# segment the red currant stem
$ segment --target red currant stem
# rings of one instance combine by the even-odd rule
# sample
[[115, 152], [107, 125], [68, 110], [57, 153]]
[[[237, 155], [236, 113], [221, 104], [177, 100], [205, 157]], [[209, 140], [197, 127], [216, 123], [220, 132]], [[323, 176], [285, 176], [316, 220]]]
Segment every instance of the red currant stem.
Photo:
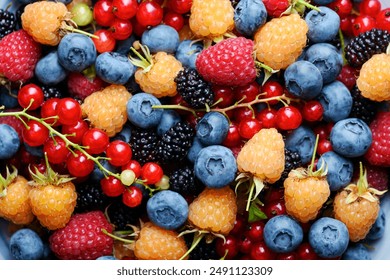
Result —
[[345, 41], [344, 36], [341, 29], [339, 29], [338, 33], [340, 40], [342, 56], [343, 61], [343, 65], [347, 65], [348, 63], [345, 57]]
[[120, 174], [115, 174], [112, 172], [108, 170], [100, 163], [98, 158], [92, 156], [87, 152], [85, 151], [83, 147], [68, 140], [66, 136], [63, 134], [54, 129], [51, 125], [47, 123], [43, 120], [26, 113], [27, 108], [22, 111], [16, 112], [0, 112], [0, 117], [11, 116], [17, 117], [17, 118], [21, 119], [21, 117], [25, 117], [29, 120], [33, 120], [38, 122], [40, 123], [48, 129], [50, 133], [57, 136], [62, 139], [65, 143], [67, 147], [71, 147], [79, 151], [87, 157], [87, 159], [92, 160], [99, 168], [101, 170], [106, 173], [110, 176], [112, 176], [120, 180]]
[[354, 7], [351, 11], [351, 15], [354, 15], [359, 16], [360, 14], [359, 10], [358, 12]]
[[79, 29], [73, 27], [68, 25], [64, 25], [60, 28], [62, 28], [68, 31], [82, 34], [95, 39], [100, 39], [99, 36], [95, 35]]
[[187, 251], [179, 260], [183, 260], [193, 251], [203, 238], [205, 236], [205, 232], [195, 232], [194, 236], [193, 241], [190, 248]]
[[161, 6], [161, 8], [163, 8], [167, 7], [167, 4], [168, 0], [164, 0]]
[[319, 134], [317, 134], [315, 144], [313, 151], [313, 152], [310, 165], [309, 168], [309, 174], [312, 174], [313, 172], [315, 159], [316, 153], [318, 146], [319, 138]]
[[298, 3], [303, 5], [308, 8], [316, 11], [321, 12], [321, 10], [317, 7], [303, 0], [296, 0], [294, 4], [297, 4]]
[[128, 244], [134, 243], [134, 240], [131, 240], [119, 237], [113, 234], [109, 233], [106, 229], [102, 228], [101, 231], [106, 235], [116, 240], [118, 240]]
[[220, 98], [214, 103], [209, 107], [214, 107], [223, 101], [223, 98], [222, 97]]

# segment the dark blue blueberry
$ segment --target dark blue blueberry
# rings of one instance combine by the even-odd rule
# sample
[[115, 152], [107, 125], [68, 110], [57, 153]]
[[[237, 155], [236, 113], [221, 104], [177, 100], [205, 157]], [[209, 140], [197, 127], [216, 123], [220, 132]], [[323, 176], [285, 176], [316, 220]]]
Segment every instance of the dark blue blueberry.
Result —
[[43, 157], [44, 155], [43, 151], [43, 147], [42, 145], [40, 146], [33, 147], [28, 145], [27, 143], [23, 143], [25, 148], [27, 152], [34, 156], [39, 157]]
[[200, 150], [200, 151], [196, 159], [194, 167], [195, 175], [205, 186], [212, 188], [221, 188], [228, 185], [234, 181], [237, 170], [237, 165], [236, 160], [231, 150], [223, 146], [219, 145], [211, 145]]
[[157, 127], [157, 134], [161, 136], [165, 134], [169, 129], [178, 123], [181, 119], [180, 115], [174, 110], [164, 110], [160, 121]]
[[34, 231], [28, 228], [24, 228], [17, 231], [11, 236], [9, 243], [9, 247], [11, 255], [17, 260], [38, 260], [43, 258], [44, 252], [44, 246], [42, 240], [38, 234]]
[[316, 143], [316, 137], [312, 129], [305, 125], [301, 125], [301, 126], [294, 130], [289, 134], [287, 135], [285, 143], [287, 149], [291, 151], [296, 152], [300, 155], [303, 166], [304, 165], [310, 162], [314, 151], [315, 141]]
[[[90, 175], [89, 179], [94, 182], [98, 182], [105, 177], [103, 171], [99, 168], [97, 164], [95, 164], [92, 172]], [[100, 164], [109, 171], [115, 173], [119, 172], [118, 171], [118, 169], [110, 164], [107, 160], [101, 159], [103, 160], [99, 160]]]
[[18, 135], [14, 128], [6, 124], [0, 124], [0, 160], [12, 158], [17, 152], [19, 150], [20, 144], [20, 140]]
[[155, 109], [151, 106], [157, 105], [161, 105], [161, 102], [154, 96], [148, 93], [138, 93], [134, 95], [130, 99], [127, 104], [127, 113], [129, 121], [133, 124], [141, 128], [149, 128], [156, 127], [159, 123], [161, 119], [163, 113], [163, 109]]
[[66, 69], [73, 72], [80, 72], [94, 64], [97, 56], [96, 49], [92, 39], [85, 35], [81, 34], [73, 33], [69, 33], [62, 38], [58, 46], [57, 52], [58, 54], [58, 59], [62, 66]]
[[265, 6], [261, 0], [241, 0], [235, 8], [234, 15], [234, 19], [235, 27], [239, 33], [247, 37], [251, 37], [258, 29], [260, 27], [266, 22], [267, 16], [267, 12]]
[[311, 42], [315, 43], [328, 42], [332, 40], [337, 36], [340, 25], [340, 18], [338, 14], [333, 10], [327, 7], [323, 6], [319, 6], [320, 12], [313, 10], [310, 11], [306, 14], [305, 19], [309, 29], [308, 32], [308, 37]]
[[222, 143], [226, 137], [229, 129], [229, 123], [226, 117], [222, 114], [218, 112], [207, 112], [196, 125], [196, 135], [202, 144], [206, 146], [211, 145], [216, 145]]
[[277, 253], [286, 253], [294, 251], [302, 242], [303, 238], [303, 232], [302, 228], [299, 223], [287, 215], [277, 215], [268, 220], [264, 228], [264, 240], [268, 248]]
[[35, 70], [35, 75], [40, 82], [45, 85], [55, 85], [59, 83], [64, 80], [67, 76], [67, 71], [59, 62], [57, 52], [53, 51], [48, 54], [44, 57], [40, 59], [36, 65]]
[[386, 223], [386, 217], [385, 212], [383, 209], [383, 207], [380, 207], [380, 210], [377, 218], [366, 237], [366, 239], [370, 241], [374, 241], [380, 239], [384, 236]]
[[147, 46], [151, 53], [164, 52], [174, 54], [178, 47], [180, 40], [178, 32], [172, 27], [164, 24], [161, 24], [146, 30], [142, 34], [141, 40], [142, 44]]
[[193, 142], [188, 152], [187, 157], [187, 158], [190, 162], [195, 163], [197, 157], [199, 153], [205, 146], [200, 142], [199, 138], [195, 136], [193, 140]]
[[114, 137], [112, 137], [111, 141], [118, 140], [120, 140], [129, 143], [131, 138], [131, 128], [129, 124], [127, 122], [123, 127], [121, 131], [117, 133]]
[[181, 62], [183, 66], [194, 69], [196, 68], [195, 63], [198, 55], [203, 49], [203, 44], [199, 42], [195, 42], [191, 40], [184, 40], [180, 42], [175, 54], [175, 58]]
[[19, 105], [16, 95], [17, 97], [17, 90], [11, 90], [11, 94], [5, 87], [0, 87], [0, 102], [1, 106], [3, 106], [7, 109], [15, 108], [19, 106]]
[[372, 260], [372, 258], [368, 249], [364, 244], [360, 243], [351, 243], [345, 252], [342, 257], [342, 260]]
[[116, 260], [118, 259], [113, 256], [109, 255], [107, 256], [102, 256], [97, 258], [96, 260]]
[[128, 55], [130, 51], [130, 49], [133, 45], [133, 44], [136, 40], [135, 36], [133, 35], [130, 36], [130, 37], [125, 40], [117, 40], [116, 43], [116, 47], [115, 52], [119, 53], [123, 55]]
[[136, 68], [134, 66], [130, 61], [127, 56], [114, 52], [105, 52], [101, 54], [96, 58], [95, 67], [96, 73], [101, 79], [109, 83], [114, 84], [119, 84], [123, 85], [129, 80], [131, 76], [133, 76]]
[[162, 190], [153, 195], [148, 201], [146, 207], [147, 214], [150, 220], [156, 225], [162, 228], [169, 230], [174, 230], [178, 228], [183, 225], [186, 221], [188, 217], [188, 204], [186, 200], [179, 193], [169, 190]]
[[347, 249], [349, 242], [349, 233], [347, 228], [345, 224], [340, 221], [336, 219], [327, 217], [323, 217], [315, 221], [311, 226], [309, 230], [308, 237], [309, 242], [314, 251], [319, 257], [324, 258], [334, 258], [342, 256]]

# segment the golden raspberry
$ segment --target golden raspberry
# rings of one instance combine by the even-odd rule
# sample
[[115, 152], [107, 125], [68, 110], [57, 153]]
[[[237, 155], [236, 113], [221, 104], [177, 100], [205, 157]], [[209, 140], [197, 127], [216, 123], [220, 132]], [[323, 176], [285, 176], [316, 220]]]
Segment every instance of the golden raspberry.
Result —
[[228, 186], [221, 188], [205, 188], [193, 202], [189, 206], [189, 212], [188, 219], [191, 224], [200, 230], [206, 230], [215, 233], [226, 235], [233, 229], [237, 211], [237, 207], [236, 196], [233, 190]]
[[188, 250], [185, 242], [183, 237], [179, 237], [177, 232], [170, 230], [163, 229], [155, 225], [150, 222], [146, 222], [143, 226], [140, 231], [139, 236], [135, 243], [134, 253], [137, 259], [144, 260], [179, 260], [186, 252]]
[[188, 24], [185, 24], [179, 31], [179, 37], [180, 41], [188, 40], [192, 40], [194, 37], [194, 35]]
[[122, 130], [123, 126], [127, 120], [126, 106], [128, 101], [132, 96], [123, 85], [110, 85], [102, 90], [93, 93], [86, 98], [81, 106], [83, 112], [83, 116], [87, 118], [92, 126], [100, 129], [104, 131], [111, 137]]
[[25, 7], [21, 17], [23, 29], [36, 41], [42, 44], [47, 45], [56, 46], [60, 42], [61, 36], [60, 32], [61, 30], [61, 25], [66, 19], [70, 17], [67, 7], [63, 3], [59, 2], [45, 1], [40, 1], [29, 4]]
[[258, 132], [250, 139], [245, 144], [242, 148], [237, 157], [237, 164], [239, 172], [249, 173], [265, 182], [273, 183], [280, 179], [285, 165], [285, 157], [284, 148], [285, 146], [282, 135], [274, 128], [262, 129]]
[[256, 32], [254, 36], [256, 56], [259, 61], [269, 66], [275, 70], [285, 69], [297, 59], [302, 52], [307, 42], [307, 37], [308, 27], [305, 21], [297, 14], [289, 14], [291, 15], [274, 18], [266, 23]]
[[378, 102], [383, 101], [390, 101], [390, 55], [383, 54], [377, 54], [371, 57], [368, 61], [364, 63], [360, 71], [359, 76], [356, 82], [359, 89], [364, 97]]
[[24, 225], [28, 224], [32, 222], [34, 218], [30, 204], [29, 195], [31, 188], [28, 184], [28, 182], [23, 176], [18, 176], [6, 187], [6, 191], [4, 196], [0, 196], [0, 216], [10, 221], [15, 224]]
[[42, 225], [43, 226], [50, 230], [55, 230], [64, 227], [70, 219], [76, 205], [77, 197], [75, 186], [71, 181], [66, 183], [62, 183], [58, 185], [40, 185], [33, 187], [30, 193], [30, 200], [32, 211]]
[[219, 37], [228, 32], [234, 29], [234, 10], [231, 4], [230, 0], [194, 0], [192, 4], [190, 17], [189, 20], [189, 25], [193, 33], [198, 37], [207, 37], [211, 39], [217, 37]]
[[178, 73], [182, 68], [181, 62], [176, 59], [173, 55], [168, 54], [164, 52], [157, 52], [153, 57], [153, 64], [151, 68], [146, 71], [140, 68], [136, 71], [135, 76], [135, 80], [140, 86], [143, 91], [151, 94], [158, 98], [168, 96], [172, 96], [176, 95], [176, 84], [174, 80]]
[[330, 194], [330, 188], [325, 176], [313, 177], [315, 176], [301, 176], [307, 171], [303, 168], [299, 168], [291, 171], [284, 182], [284, 199], [287, 213], [299, 221], [305, 223], [316, 218], [319, 211], [327, 200]]

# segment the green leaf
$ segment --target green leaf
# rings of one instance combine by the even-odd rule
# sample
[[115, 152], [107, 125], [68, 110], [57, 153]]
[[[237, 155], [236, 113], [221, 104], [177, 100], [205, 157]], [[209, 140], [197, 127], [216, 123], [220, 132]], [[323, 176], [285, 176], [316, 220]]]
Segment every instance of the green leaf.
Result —
[[267, 217], [264, 212], [261, 211], [258, 207], [256, 203], [251, 203], [248, 214], [248, 221], [249, 223], [261, 220], [267, 219]]

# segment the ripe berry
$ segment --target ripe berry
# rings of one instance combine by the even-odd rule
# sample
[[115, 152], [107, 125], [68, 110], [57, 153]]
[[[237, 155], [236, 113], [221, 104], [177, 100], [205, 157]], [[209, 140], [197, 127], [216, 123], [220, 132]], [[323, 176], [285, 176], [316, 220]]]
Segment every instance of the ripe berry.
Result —
[[221, 86], [217, 85], [213, 85], [212, 88], [213, 93], [214, 91], [214, 98], [215, 102], [218, 102], [218, 107], [223, 108], [227, 107], [233, 104], [234, 102], [234, 93], [231, 87]]
[[64, 140], [57, 136], [55, 136], [47, 139], [47, 140], [44, 144], [43, 148], [43, 152], [47, 155], [48, 161], [53, 164], [60, 164], [66, 162], [66, 160], [70, 152]]
[[43, 145], [49, 136], [49, 131], [43, 124], [39, 122], [34, 120], [31, 120], [27, 122], [27, 127], [24, 127], [24, 128], [22, 132], [23, 139], [26, 144], [30, 146], [35, 147]]
[[288, 253], [279, 253], [277, 256], [277, 260], [298, 260], [298, 257], [296, 253], [295, 252], [292, 252]]
[[148, 184], [154, 184], [160, 181], [163, 176], [163, 170], [159, 164], [152, 162], [148, 162], [142, 167], [142, 171], [141, 176], [142, 180], [145, 180], [145, 183]]
[[356, 80], [358, 76], [358, 72], [357, 69], [348, 65], [344, 65], [341, 70], [340, 74], [338, 75], [337, 80], [341, 81], [349, 90], [352, 90], [356, 83]]
[[390, 8], [386, 8], [386, 9], [381, 10], [376, 17], [376, 22], [377, 26], [376, 27], [383, 30], [388, 30], [386, 31], [390, 32]]
[[300, 260], [314, 260], [318, 259], [318, 257], [316, 253], [315, 253], [313, 249], [308, 242], [302, 242], [296, 250], [297, 255]]
[[84, 155], [80, 150], [79, 152], [78, 150], [73, 153], [72, 153], [68, 156], [66, 164], [70, 175], [80, 178], [81, 177], [85, 177], [87, 176], [93, 171], [94, 167], [94, 163], [92, 160], [88, 159], [86, 155]]
[[189, 12], [190, 12], [192, 4], [192, 0], [168, 0], [167, 5], [169, 9], [177, 13], [181, 14], [185, 14]]
[[254, 113], [250, 108], [246, 107], [242, 107], [233, 110], [233, 117], [236, 121], [240, 122], [240, 121], [253, 119], [254, 115]]
[[276, 128], [277, 126], [277, 110], [272, 108], [268, 109], [267, 108], [263, 110], [260, 110], [262, 111], [256, 113], [256, 119], [257, 119], [262, 123], [262, 127], [265, 128]]
[[239, 235], [244, 231], [246, 224], [246, 220], [243, 215], [237, 215], [235, 220], [233, 229], [231, 230], [229, 234], [238, 236]]
[[239, 250], [238, 242], [237, 238], [232, 235], [227, 235], [229, 236], [226, 236], [224, 241], [222, 238], [218, 238], [215, 245], [217, 254], [221, 257], [225, 257], [225, 259], [232, 259], [238, 254]]
[[283, 130], [290, 130], [295, 129], [301, 125], [302, 121], [302, 116], [298, 108], [297, 108], [293, 106], [284, 106], [277, 111], [277, 120], [276, 120], [278, 128], [282, 129]]
[[282, 215], [286, 214], [286, 209], [285, 204], [283, 200], [275, 200], [265, 204], [263, 210], [268, 219], [278, 215]]
[[86, 26], [90, 24], [93, 20], [93, 13], [88, 5], [84, 3], [76, 3], [71, 10], [72, 15], [72, 19], [77, 25], [78, 26]]
[[132, 152], [131, 148], [129, 144], [121, 140], [115, 140], [109, 144], [106, 150], [106, 154], [109, 159], [108, 162], [114, 166], [122, 166], [126, 164], [130, 161], [132, 156]]
[[138, 6], [138, 1], [136, 0], [114, 0], [112, 1], [113, 9], [113, 14], [117, 17], [121, 19], [127, 20], [132, 18], [136, 15]]
[[28, 110], [34, 110], [40, 107], [41, 105], [44, 101], [44, 94], [41, 88], [38, 86], [34, 84], [27, 84], [20, 88], [19, 92], [18, 93], [18, 101], [19, 105], [23, 108], [28, 108]]
[[129, 38], [133, 31], [133, 28], [131, 23], [129, 20], [125, 20], [117, 18], [116, 18], [110, 26], [110, 29], [112, 33], [112, 37], [117, 40], [124, 40], [128, 38]]
[[270, 260], [274, 259], [275, 255], [266, 245], [263, 240], [259, 242], [256, 242], [251, 249], [250, 253], [251, 259], [256, 260]]
[[96, 48], [99, 53], [108, 52], [114, 50], [116, 44], [116, 40], [113, 36], [112, 32], [106, 29], [99, 29], [93, 34], [99, 37], [99, 39], [95, 38], [92, 38]]
[[376, 17], [379, 13], [381, 10], [381, 2], [378, 0], [364, 0], [359, 4], [358, 8], [360, 13], [366, 15], [373, 16], [371, 17]]
[[58, 103], [60, 100], [59, 98], [51, 98], [47, 100], [42, 104], [40, 112], [41, 117], [46, 123], [51, 125], [52, 126], [56, 126], [60, 125], [57, 118], [58, 118], [56, 110], [56, 107]]
[[107, 134], [103, 131], [97, 128], [92, 128], [84, 133], [82, 140], [82, 144], [85, 148], [86, 146], [86, 151], [91, 154], [98, 154], [103, 153], [106, 149], [109, 143], [109, 138]]
[[256, 221], [249, 224], [249, 228], [246, 232], [245, 235], [254, 242], [263, 241], [263, 233], [265, 225], [266, 224], [262, 221]]
[[177, 31], [179, 31], [183, 28], [184, 24], [184, 19], [182, 15], [174, 12], [167, 12], [164, 14], [163, 21], [164, 23], [172, 27]]
[[238, 243], [239, 251], [244, 254], [249, 254], [253, 246], [253, 242], [254, 243], [245, 233], [241, 238]]
[[129, 162], [121, 167], [122, 171], [127, 170], [132, 170], [134, 173], [136, 178], [140, 177], [141, 176], [142, 168], [139, 162], [135, 160], [130, 160]]
[[315, 100], [310, 100], [304, 104], [302, 111], [303, 118], [306, 120], [311, 122], [318, 121], [322, 118], [324, 110], [320, 102]]
[[88, 131], [89, 127], [87, 123], [83, 120], [78, 120], [75, 124], [71, 125], [63, 125], [61, 130], [63, 134], [67, 137], [70, 142], [77, 144], [81, 144], [82, 142], [82, 138], [85, 132]]
[[236, 123], [231, 123], [229, 127], [229, 129], [227, 135], [222, 144], [227, 147], [234, 147], [240, 144], [241, 140], [241, 136], [239, 132], [239, 128]]
[[131, 187], [126, 188], [122, 195], [122, 199], [123, 203], [129, 207], [136, 207], [140, 205], [142, 201], [143, 195], [142, 191], [137, 187], [135, 186], [129, 186]]
[[82, 116], [82, 112], [80, 104], [74, 99], [72, 98], [61, 98], [56, 107], [56, 111], [59, 118], [58, 120], [61, 124], [66, 125], [73, 125], [77, 123], [81, 118]]
[[120, 180], [112, 176], [108, 176], [108, 177], [102, 179], [100, 182], [102, 189], [103, 193], [107, 196], [112, 197], [117, 197], [123, 194], [125, 190], [125, 187]]
[[325, 153], [333, 150], [332, 147], [331, 142], [327, 139], [321, 139], [320, 141], [319, 139], [317, 151], [318, 155], [321, 155]]
[[[262, 92], [267, 93], [261, 97], [265, 99], [268, 98], [275, 97], [283, 95], [284, 89], [279, 82], [278, 84], [278, 82], [269, 80], [270, 81], [265, 82], [263, 86], [262, 87]], [[274, 105], [278, 103], [278, 100], [272, 100], [268, 102], [270, 106], [271, 105]]]
[[256, 119], [252, 118], [253, 119], [246, 119], [242, 120], [239, 124], [239, 128], [238, 128], [240, 136], [244, 139], [251, 139], [262, 127], [262, 125], [260, 121]]
[[375, 18], [372, 17], [367, 15], [359, 15], [354, 20], [352, 29], [354, 36], [358, 36], [360, 34], [370, 30], [376, 27], [376, 23]]
[[94, 6], [93, 13], [94, 18], [97, 24], [104, 27], [107, 27], [111, 25], [115, 18], [115, 16], [113, 12], [112, 13], [113, 7], [113, 5], [111, 1], [107, 0], [98, 0]]
[[248, 102], [252, 101], [257, 97], [260, 92], [261, 89], [258, 83], [257, 82], [253, 82], [245, 86], [235, 88], [235, 98], [237, 101], [240, 100], [243, 102]]
[[136, 14], [136, 18], [139, 23], [144, 26], [155, 26], [161, 23], [161, 22], [163, 18], [163, 10], [159, 4], [155, 2], [151, 1], [146, 1], [139, 4], [138, 9]]
[[353, 6], [353, 4], [351, 0], [336, 0], [334, 1], [328, 5], [328, 7], [334, 10], [340, 17], [341, 18], [343, 18], [347, 16], [351, 13]]

